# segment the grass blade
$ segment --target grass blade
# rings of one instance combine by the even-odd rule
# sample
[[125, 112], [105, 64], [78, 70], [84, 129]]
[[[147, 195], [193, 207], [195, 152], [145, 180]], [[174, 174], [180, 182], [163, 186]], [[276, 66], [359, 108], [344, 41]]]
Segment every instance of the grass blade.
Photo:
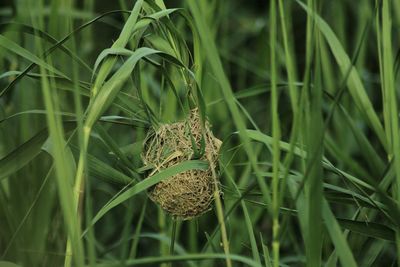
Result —
[[31, 62], [43, 67], [47, 70], [64, 78], [67, 78], [64, 74], [38, 57], [31, 53], [27, 50], [20, 46], [16, 43], [7, 38], [2, 35], [0, 35], [0, 46], [26, 59]]
[[127, 190], [108, 202], [105, 206], [102, 207], [93, 219], [90, 226], [92, 226], [113, 208], [130, 198], [146, 190], [161, 181], [179, 173], [182, 172], [193, 169], [205, 170], [208, 166], [208, 164], [202, 161], [187, 161], [171, 167], [164, 170], [163, 171], [143, 180]]
[[354, 267], [358, 267], [356, 262], [349, 246], [341, 230], [339, 225], [330, 208], [329, 205], [325, 199], [323, 199], [322, 208], [322, 214], [326, 228], [333, 243], [337, 252], [337, 254], [343, 266]]

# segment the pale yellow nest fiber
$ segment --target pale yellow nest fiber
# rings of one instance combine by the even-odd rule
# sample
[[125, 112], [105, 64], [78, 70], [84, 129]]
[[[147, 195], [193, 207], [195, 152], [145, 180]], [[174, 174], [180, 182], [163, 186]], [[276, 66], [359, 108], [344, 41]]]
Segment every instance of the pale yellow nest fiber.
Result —
[[[210, 167], [206, 170], [191, 170], [180, 173], [165, 180], [157, 184], [149, 190], [149, 195], [152, 200], [157, 203], [166, 211], [176, 218], [187, 220], [200, 215], [209, 210], [213, 199], [213, 194], [217, 187], [211, 167], [217, 166], [218, 156], [218, 152], [222, 142], [212, 134], [208, 121], [205, 124], [204, 130], [202, 130], [198, 109], [194, 109], [185, 121], [162, 125], [148, 135], [144, 143], [144, 150], [142, 157], [145, 166], [151, 166], [154, 168], [150, 176], [164, 169], [184, 161], [193, 159], [195, 152], [193, 148], [194, 141], [199, 150], [202, 144], [205, 148], [204, 152], [199, 159], [209, 162]], [[201, 137], [204, 136], [203, 142]]]

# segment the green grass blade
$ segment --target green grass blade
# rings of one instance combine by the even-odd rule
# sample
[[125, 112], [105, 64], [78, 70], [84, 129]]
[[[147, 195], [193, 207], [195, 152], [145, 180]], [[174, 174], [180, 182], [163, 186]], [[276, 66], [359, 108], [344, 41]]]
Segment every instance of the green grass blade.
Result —
[[352, 251], [344, 236], [336, 219], [329, 206], [326, 200], [324, 198], [322, 205], [322, 214], [326, 228], [333, 243], [337, 252], [337, 254], [343, 266], [353, 267], [357, 267], [357, 264], [352, 253]]
[[99, 220], [108, 212], [115, 207], [128, 199], [146, 190], [150, 187], [167, 178], [182, 172], [194, 169], [204, 170], [207, 169], [208, 165], [206, 162], [200, 161], [186, 161], [188, 162], [183, 162], [166, 169], [161, 172], [143, 180], [111, 200], [106, 205], [102, 207], [93, 219], [90, 226], [92, 226]]
[[[144, 0], [138, 0], [135, 4], [130, 15], [121, 32], [118, 38], [111, 47], [114, 48], [124, 48], [127, 44], [130, 38], [135, 25], [138, 19], [139, 13], [142, 8]], [[92, 89], [92, 95], [95, 96], [111, 71], [116, 61], [116, 57], [109, 57], [102, 65], [97, 76], [95, 83]]]
[[[302, 90], [307, 90], [307, 94], [308, 98], [305, 102], [305, 117], [304, 142], [306, 146], [307, 155], [313, 155], [306, 158], [306, 168], [304, 171], [305, 186], [304, 190], [306, 199], [307, 211], [308, 236], [305, 238], [307, 266], [313, 267], [321, 266], [322, 250], [322, 208], [321, 206], [323, 194], [323, 177], [324, 175], [322, 162], [323, 158], [323, 147], [319, 144], [323, 144], [324, 136], [324, 123], [322, 115], [322, 91], [320, 57], [320, 32], [315, 30], [312, 34], [315, 48], [313, 62], [314, 66], [312, 72], [314, 76], [313, 81], [314, 87], [308, 85]], [[316, 5], [314, 1], [309, 1], [309, 8], [315, 9]], [[311, 19], [310, 24], [314, 23]]]
[[393, 242], [395, 241], [395, 234], [394, 230], [382, 224], [369, 222], [357, 221], [345, 219], [337, 219], [337, 220], [341, 227], [342, 227], [356, 233], [379, 239], [381, 239]]
[[[186, 262], [191, 260], [196, 261], [206, 260], [211, 259], [225, 259], [228, 257], [234, 261], [242, 263], [246, 266], [257, 267], [262, 267], [258, 263], [246, 257], [239, 255], [231, 254], [227, 256], [224, 254], [217, 254], [206, 253], [202, 254], [192, 254], [172, 256], [156, 257], [146, 257], [139, 259], [134, 259], [126, 261], [126, 266], [136, 266], [170, 262], [174, 263], [175, 262]], [[111, 263], [97, 264], [96, 267], [119, 267], [121, 263]]]
[[273, 140], [272, 147], [272, 169], [273, 173], [271, 186], [272, 190], [272, 233], [273, 237], [272, 246], [274, 267], [279, 267], [280, 259], [280, 245], [279, 234], [280, 230], [279, 213], [280, 200], [279, 191], [280, 193], [279, 187], [280, 157], [280, 149], [279, 142], [281, 137], [278, 107], [279, 95], [278, 97], [277, 78], [276, 44], [276, 31], [277, 25], [276, 18], [276, 1], [272, 0], [270, 3], [270, 10], [269, 14], [270, 18], [270, 28], [270, 67], [271, 89], [271, 106], [272, 128], [272, 136]]
[[26, 59], [31, 62], [43, 67], [49, 71], [62, 77], [66, 78], [66, 77], [63, 73], [56, 69], [52, 66], [45, 62], [41, 59], [11, 40], [7, 38], [2, 35], [0, 35], [0, 46]]
[[[388, 155], [389, 160], [393, 160], [394, 167], [396, 175], [396, 188], [393, 192], [393, 198], [400, 202], [400, 145], [398, 105], [397, 101], [398, 95], [395, 85], [394, 70], [392, 39], [392, 32], [391, 3], [383, 0], [381, 8], [382, 30], [382, 35], [380, 36], [380, 31], [378, 28], [378, 38], [382, 37], [377, 41], [381, 43], [380, 65], [383, 100], [385, 124], [386, 128], [386, 133], [388, 137], [389, 148]], [[396, 228], [396, 243], [397, 253], [400, 254], [400, 228]], [[400, 266], [400, 259], [398, 259], [398, 263]]]
[[[5, 178], [9, 176], [17, 171], [26, 165], [30, 162], [42, 151], [42, 147], [49, 136], [48, 129], [43, 129], [28, 140], [2, 158], [0, 160], [0, 180]], [[74, 124], [65, 124], [65, 129], [67, 130], [72, 128]]]
[[0, 261], [0, 266], [3, 267], [21, 267], [21, 265], [18, 265], [14, 263], [6, 261]]
[[315, 21], [315, 24], [319, 29], [321, 33], [325, 38], [330, 48], [343, 75], [347, 74], [349, 68], [351, 68], [347, 82], [348, 89], [353, 98], [355, 103], [365, 115], [369, 124], [372, 128], [384, 147], [387, 148], [387, 143], [384, 131], [379, 119], [369, 99], [357, 70], [351, 65], [351, 61], [345, 51], [342, 45], [329, 25], [319, 16], [302, 3], [296, 0], [299, 5], [307, 11]]
[[171, 14], [182, 9], [177, 8], [172, 8], [170, 9], [164, 9], [162, 10], [149, 15], [147, 15], [142, 18], [135, 24], [133, 32], [135, 32], [141, 30], [149, 25], [154, 22], [156, 22], [161, 19], [165, 17], [167, 17]]
[[143, 206], [137, 223], [130, 251], [129, 256], [129, 258], [135, 259], [138, 252], [138, 246], [140, 239], [140, 235], [142, 228], [144, 220], [145, 213], [147, 206], [148, 201], [147, 198], [146, 199]]
[[218, 51], [210, 31], [209, 30], [197, 2], [188, 1], [189, 8], [193, 15], [196, 27], [197, 27], [202, 45], [205, 51], [212, 70], [220, 84], [220, 87], [231, 114], [236, 127], [237, 127], [247, 155], [253, 168], [256, 173], [257, 180], [262, 191], [264, 199], [266, 203], [271, 203], [269, 189], [262, 177], [259, 174], [259, 169], [253, 148], [251, 146], [249, 137], [245, 133], [246, 126], [240, 114], [239, 109], [236, 104], [233, 92], [228, 79], [225, 73], [219, 56], [217, 51]]
[[244, 200], [242, 199], [243, 197], [232, 176], [226, 168], [226, 166], [223, 166], [226, 175], [229, 179], [236, 191], [240, 199], [240, 204], [242, 208], [245, 220], [245, 222], [249, 237], [252, 251], [253, 259], [257, 262], [261, 264], [261, 261], [259, 253], [257, 246], [256, 239], [254, 233], [254, 229], [252, 223], [251, 217], [248, 209]]
[[[80, 238], [80, 228], [78, 216], [76, 212], [76, 207], [77, 203], [75, 199], [72, 185], [73, 179], [73, 170], [69, 167], [71, 163], [66, 161], [67, 158], [65, 150], [65, 143], [62, 124], [60, 119], [56, 114], [58, 107], [53, 103], [50, 83], [44, 74], [42, 77], [42, 87], [43, 95], [47, 112], [47, 123], [49, 127], [49, 133], [50, 139], [53, 145], [53, 150], [59, 197], [68, 234], [71, 241], [73, 256], [76, 265], [81, 266], [84, 264], [84, 254], [82, 241]], [[44, 66], [40, 65], [41, 73], [45, 73], [45, 70]], [[72, 256], [70, 255], [66, 255], [66, 260]]]
[[[62, 39], [48, 49], [43, 55], [44, 59], [45, 58], [53, 53], [56, 49], [62, 45], [70, 39], [75, 35], [82, 31], [84, 29], [90, 26], [94, 23], [99, 21], [100, 20], [109, 16], [123, 12], [124, 11], [111, 11], [103, 14], [83, 24], [68, 34]], [[0, 92], [0, 97], [7, 93], [10, 89], [14, 86], [30, 71], [38, 64], [34, 63], [31, 63], [26, 69], [13, 80], [3, 89]]]
[[[0, 23], [0, 28], [4, 27], [5, 29], [4, 33], [5, 32], [10, 31], [14, 31], [21, 32], [29, 34], [34, 35], [43, 39], [44, 39], [52, 44], [56, 44], [57, 40], [53, 37], [44, 31], [41, 30], [25, 24], [12, 22], [8, 22], [10, 23]], [[71, 57], [74, 61], [78, 63], [83, 67], [90, 72], [92, 72], [91, 68], [75, 53], [70, 49], [64, 45], [62, 44], [61, 44], [57, 47], [67, 55]]]
[[86, 131], [90, 130], [96, 121], [101, 115], [111, 104], [118, 93], [122, 86], [131, 75], [133, 70], [140, 59], [150, 55], [159, 54], [163, 52], [161, 52], [150, 48], [142, 47], [133, 52], [129, 58], [118, 70], [100, 89], [89, 106], [87, 112], [87, 117], [85, 123]]
[[31, 161], [41, 152], [41, 148], [44, 143], [48, 137], [48, 133], [47, 129], [45, 129], [36, 134], [36, 135], [24, 143], [8, 154], [4, 157], [0, 159], [0, 179], [4, 179], [17, 171], [23, 167]]

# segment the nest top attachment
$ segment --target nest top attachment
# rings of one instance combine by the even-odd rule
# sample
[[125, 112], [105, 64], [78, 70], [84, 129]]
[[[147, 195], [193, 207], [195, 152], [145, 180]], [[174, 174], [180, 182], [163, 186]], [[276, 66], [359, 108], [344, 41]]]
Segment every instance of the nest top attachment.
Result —
[[[149, 133], [144, 142], [144, 149], [142, 155], [142, 159], [145, 165], [155, 167], [149, 177], [169, 167], [198, 156], [198, 159], [210, 162], [208, 170], [191, 170], [180, 173], [160, 182], [149, 190], [150, 199], [158, 204], [166, 211], [174, 217], [185, 220], [198, 216], [210, 210], [214, 192], [218, 190], [217, 177], [213, 177], [213, 170], [210, 168], [217, 166], [218, 158], [218, 153], [222, 142], [214, 136], [210, 129], [209, 123], [206, 120], [204, 128], [202, 127], [198, 110], [194, 108], [188, 117], [185, 121], [168, 124], [163, 124], [157, 129]], [[203, 148], [203, 153], [199, 152]]]

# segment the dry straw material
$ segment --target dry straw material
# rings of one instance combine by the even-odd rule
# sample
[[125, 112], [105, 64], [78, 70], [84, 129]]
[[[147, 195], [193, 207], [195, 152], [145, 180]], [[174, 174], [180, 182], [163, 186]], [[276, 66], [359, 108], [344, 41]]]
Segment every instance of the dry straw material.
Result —
[[149, 133], [144, 143], [144, 148], [142, 156], [143, 161], [146, 166], [151, 166], [154, 168], [150, 176], [178, 163], [192, 159], [196, 156], [194, 145], [195, 144], [198, 151], [203, 146], [204, 150], [199, 159], [210, 163], [208, 170], [191, 170], [180, 173], [165, 180], [157, 184], [149, 190], [149, 195], [151, 199], [158, 204], [166, 211], [176, 218], [186, 220], [200, 215], [209, 210], [210, 210], [214, 192], [218, 188], [216, 176], [214, 178], [211, 168], [217, 166], [218, 156], [218, 152], [222, 142], [212, 134], [209, 123], [206, 121], [204, 129], [202, 128], [198, 109], [193, 109], [185, 121], [168, 124], [163, 124], [156, 129]]

